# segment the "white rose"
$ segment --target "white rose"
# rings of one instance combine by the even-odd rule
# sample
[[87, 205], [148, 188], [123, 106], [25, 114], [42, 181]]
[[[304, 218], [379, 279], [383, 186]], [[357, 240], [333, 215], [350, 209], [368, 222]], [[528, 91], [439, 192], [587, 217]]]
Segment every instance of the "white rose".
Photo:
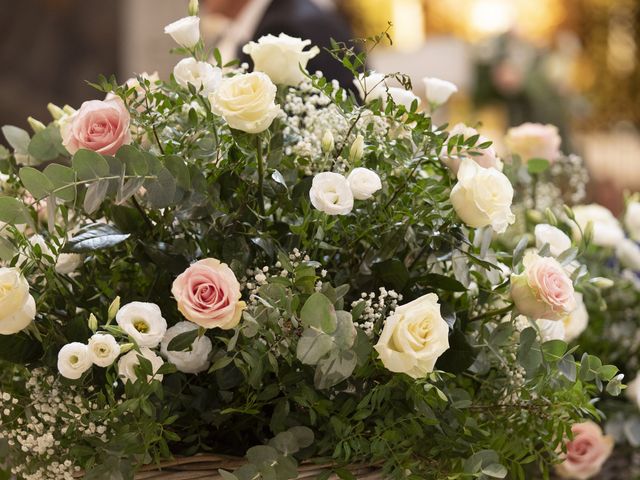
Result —
[[176, 21], [168, 25], [164, 28], [164, 33], [170, 35], [176, 43], [185, 48], [192, 48], [197, 44], [200, 39], [200, 32], [199, 28], [200, 20], [199, 16], [187, 16]]
[[526, 123], [509, 129], [505, 138], [505, 143], [512, 154], [516, 154], [525, 162], [533, 158], [541, 158], [553, 163], [561, 154], [560, 149], [561, 139], [559, 135], [557, 127], [549, 124], [545, 125], [537, 123]]
[[640, 241], [640, 202], [630, 202], [627, 207], [624, 219], [625, 225], [628, 231], [630, 236], [633, 240]]
[[579, 337], [587, 327], [589, 318], [587, 309], [584, 303], [583, 295], [579, 292], [575, 292], [576, 308], [566, 316], [561, 319], [564, 326], [565, 334], [565, 341], [569, 342]]
[[541, 342], [544, 342], [552, 340], [565, 340], [565, 328], [563, 323], [555, 320], [537, 319], [536, 323], [540, 331]]
[[141, 347], [149, 347], [153, 348], [159, 344], [164, 336], [167, 329], [167, 322], [162, 316], [161, 310], [156, 304], [144, 302], [132, 302], [123, 306], [116, 314], [116, 323]]
[[83, 261], [83, 257], [81, 254], [67, 253], [62, 253], [58, 255], [55, 267], [55, 271], [60, 274], [67, 275], [75, 271], [82, 265]]
[[350, 213], [353, 207], [354, 197], [349, 183], [345, 177], [339, 174], [331, 172], [323, 172], [314, 176], [309, 194], [312, 205], [317, 209], [329, 215], [346, 215]]
[[437, 78], [425, 77], [423, 81], [425, 85], [425, 95], [429, 103], [437, 106], [446, 103], [452, 94], [458, 91], [457, 86], [451, 82]]
[[536, 242], [536, 246], [539, 250], [546, 244], [548, 244], [550, 248], [550, 252], [552, 256], [557, 257], [562, 253], [570, 248], [572, 244], [570, 239], [563, 231], [558, 228], [548, 224], [539, 224], [535, 226], [534, 233]]
[[411, 91], [403, 88], [397, 87], [388, 87], [388, 97], [390, 97], [396, 105], [403, 105], [409, 111], [414, 100], [417, 101], [417, 105], [420, 106], [421, 101], [420, 98]]
[[179, 85], [188, 89], [188, 84], [192, 84], [198, 90], [202, 89], [202, 94], [206, 96], [210, 95], [220, 84], [222, 80], [222, 70], [206, 62], [198, 61], [191, 57], [180, 60], [176, 65], [173, 70], [174, 77]]
[[388, 370], [398, 373], [405, 373], [414, 378], [422, 378], [432, 371], [438, 358], [449, 348], [448, 334], [450, 330], [441, 315], [437, 294], [429, 293], [407, 304], [397, 307], [394, 313], [386, 319], [380, 338], [374, 348], [378, 353], [383, 364]]
[[360, 74], [357, 79], [354, 79], [354, 84], [362, 100], [368, 103], [380, 98], [384, 99], [386, 97], [387, 87], [384, 74], [372, 71], [367, 74]]
[[73, 342], [63, 346], [59, 352], [57, 366], [60, 374], [66, 378], [75, 380], [80, 378], [84, 372], [88, 370], [92, 365], [87, 345], [77, 342]]
[[627, 384], [627, 388], [625, 392], [626, 396], [635, 403], [638, 408], [640, 408], [640, 373], [638, 373], [634, 379]]
[[[455, 175], [459, 170], [460, 165], [463, 158], [468, 158], [474, 161], [484, 168], [494, 168], [502, 172], [503, 164], [498, 157], [493, 145], [481, 149], [476, 147], [470, 149], [462, 148], [474, 152], [473, 155], [467, 151], [457, 151], [453, 148], [449, 154], [448, 149], [449, 139], [441, 150], [441, 159], [452, 171]], [[466, 140], [480, 133], [477, 130], [462, 123], [457, 123], [451, 130], [449, 134], [449, 138], [460, 135]], [[476, 145], [488, 142], [488, 138], [479, 135]]]
[[100, 367], [107, 367], [113, 364], [120, 354], [120, 347], [113, 335], [96, 333], [88, 340], [88, 351], [89, 357], [92, 363]]
[[209, 99], [213, 113], [222, 116], [231, 128], [251, 133], [260, 133], [268, 128], [281, 111], [275, 103], [277, 88], [266, 74], [258, 72], [233, 76], [223, 79], [218, 89], [210, 95]]
[[254, 63], [254, 70], [266, 73], [274, 83], [283, 85], [296, 86], [306, 78], [301, 70], [305, 71], [308, 61], [320, 53], [319, 47], [315, 46], [304, 52], [305, 47], [311, 44], [311, 40], [304, 40], [281, 33], [278, 37], [270, 34], [262, 37], [256, 42], [250, 42], [243, 47], [243, 52], [251, 56]]
[[212, 350], [212, 343], [210, 339], [204, 335], [197, 338], [193, 343], [190, 350], [186, 351], [176, 351], [168, 350], [169, 342], [178, 335], [193, 330], [197, 330], [198, 326], [192, 322], [182, 321], [168, 329], [161, 343], [161, 353], [168, 361], [174, 364], [179, 371], [193, 374], [201, 372], [207, 369], [209, 365], [209, 361], [208, 357]]
[[619, 242], [616, 247], [616, 255], [623, 266], [635, 271], [640, 271], [640, 247], [632, 240], [625, 238]]
[[[606, 208], [597, 204], [574, 206], [573, 209], [576, 221], [583, 231], [587, 226], [587, 224], [591, 221], [593, 225], [593, 237], [592, 241], [596, 245], [604, 247], [615, 247], [618, 243], [624, 239], [624, 233], [618, 221], [612, 213]], [[577, 241], [581, 236], [580, 231], [574, 224], [573, 235]]]
[[465, 158], [462, 162], [457, 176], [458, 182], [451, 191], [450, 198], [456, 212], [463, 222], [472, 227], [477, 228], [489, 225], [498, 233], [503, 233], [510, 224], [514, 223], [515, 215], [510, 211], [513, 197], [513, 188], [507, 177], [501, 172], [493, 168], [483, 168], [471, 159]]
[[152, 368], [153, 376], [147, 376], [147, 383], [154, 379], [159, 381], [163, 381], [163, 374], [156, 374], [156, 373], [164, 363], [160, 357], [147, 347], [141, 347], [140, 352], [133, 350], [122, 356], [118, 362], [118, 374], [123, 380], [123, 382], [129, 381], [135, 383], [137, 379], [136, 368], [139, 364], [138, 356], [142, 356], [151, 362]]
[[381, 180], [377, 173], [369, 169], [361, 167], [356, 167], [347, 177], [347, 181], [352, 192], [354, 198], [358, 200], [366, 200], [371, 198], [373, 194], [382, 188]]
[[34, 299], [29, 292], [29, 285], [24, 277], [17, 268], [0, 268], [0, 335], [7, 335], [15, 334], [24, 329], [34, 320], [36, 313], [36, 307]]

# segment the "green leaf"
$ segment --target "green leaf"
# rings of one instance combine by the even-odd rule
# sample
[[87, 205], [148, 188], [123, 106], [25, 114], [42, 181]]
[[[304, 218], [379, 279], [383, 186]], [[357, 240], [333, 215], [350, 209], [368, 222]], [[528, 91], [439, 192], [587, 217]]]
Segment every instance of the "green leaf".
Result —
[[9, 240], [5, 238], [0, 236], [0, 260], [1, 260], [7, 263], [11, 261], [17, 252], [15, 247]]
[[602, 365], [598, 370], [598, 376], [604, 381], [609, 381], [618, 373], [619, 369], [614, 365]]
[[323, 293], [316, 292], [309, 297], [303, 306], [300, 315], [302, 325], [306, 327], [313, 327], [329, 334], [335, 332], [337, 325], [337, 317], [334, 305], [330, 301]]
[[198, 336], [199, 332], [197, 328], [192, 330], [182, 333], [174, 337], [169, 343], [167, 347], [169, 351], [185, 351], [189, 349], [192, 345]]
[[63, 251], [71, 253], [85, 253], [112, 247], [128, 239], [131, 234], [124, 234], [111, 225], [94, 223], [81, 228], [76, 236], [75, 236], [66, 243]]
[[211, 373], [224, 368], [230, 364], [233, 360], [233, 357], [225, 356], [218, 358], [212, 365], [209, 369], [209, 373]]
[[557, 257], [557, 261], [563, 266], [567, 265], [577, 258], [579, 251], [577, 247], [571, 247], [563, 252]]
[[131, 145], [124, 145], [116, 152], [116, 157], [125, 163], [127, 175], [136, 176], [142, 176], [146, 175], [149, 169], [148, 163], [144, 154], [135, 147]]
[[540, 158], [532, 158], [528, 159], [526, 163], [528, 172], [532, 174], [537, 174], [542, 173], [548, 169], [550, 165], [550, 163], [548, 160]]
[[146, 199], [150, 206], [157, 209], [164, 208], [172, 204], [176, 191], [176, 181], [171, 173], [156, 157], [148, 156], [150, 171], [149, 173], [156, 177], [146, 179], [143, 186], [147, 189]]
[[35, 225], [27, 207], [20, 201], [15, 198], [6, 196], [0, 196], [0, 221], [13, 225], [26, 224]]
[[94, 212], [98, 209], [105, 199], [107, 194], [110, 183], [108, 180], [100, 180], [91, 184], [87, 189], [84, 200], [83, 207], [86, 213], [90, 214]]
[[357, 356], [352, 350], [342, 351], [334, 351], [327, 357], [322, 359], [317, 365], [314, 380], [315, 387], [322, 390], [336, 385], [351, 376], [357, 364]]
[[550, 362], [559, 361], [567, 350], [567, 343], [561, 340], [556, 339], [554, 340], [550, 340], [542, 344], [542, 350], [544, 354], [545, 359]]
[[331, 351], [334, 344], [332, 338], [326, 334], [313, 328], [306, 328], [298, 342], [296, 353], [297, 358], [304, 364], [312, 365], [316, 365], [322, 357]]
[[528, 245], [528, 240], [526, 236], [523, 236], [519, 241], [517, 245], [514, 250], [513, 255], [512, 267], [516, 267], [519, 263], [520, 264], [523, 258], [525, 250]]
[[238, 480], [238, 477], [231, 473], [221, 469], [218, 469], [219, 476], [220, 475], [223, 479], [224, 480]]
[[334, 344], [341, 350], [349, 349], [353, 346], [356, 339], [357, 332], [350, 313], [343, 311], [336, 312], [337, 320], [337, 326], [335, 330], [331, 335], [333, 338]]
[[289, 430], [295, 437], [297, 441], [300, 448], [306, 448], [312, 445], [314, 441], [315, 436], [313, 431], [309, 428], [304, 426], [295, 426], [289, 429]]
[[10, 125], [6, 125], [1, 128], [3, 134], [5, 138], [9, 144], [17, 154], [21, 154], [26, 155], [28, 152], [28, 146], [30, 141], [30, 137], [27, 131], [15, 126]]
[[492, 463], [482, 468], [481, 472], [488, 476], [495, 478], [505, 478], [508, 472], [506, 468], [502, 465], [498, 463]]
[[52, 184], [54, 188], [56, 197], [66, 202], [71, 202], [75, 201], [77, 189], [75, 183], [75, 173], [73, 169], [59, 164], [50, 164], [45, 168], [43, 172]]
[[54, 188], [54, 186], [47, 176], [38, 170], [32, 167], [24, 167], [20, 169], [19, 174], [21, 181], [24, 186], [33, 196], [37, 201], [50, 195]]
[[462, 292], [466, 291], [466, 287], [454, 278], [439, 274], [433, 273], [432, 273], [421, 276], [418, 280], [423, 283], [429, 287], [435, 289], [457, 292]]
[[34, 158], [42, 162], [56, 159], [58, 156], [68, 154], [68, 153], [62, 144], [59, 128], [54, 124], [50, 124], [47, 128], [36, 133], [32, 138], [28, 146], [28, 153]]
[[276, 449], [272, 447], [263, 445], [258, 445], [248, 449], [246, 455], [249, 462], [257, 466], [264, 464], [270, 464], [278, 460], [279, 455]]
[[41, 357], [43, 352], [41, 344], [32, 337], [22, 332], [12, 335], [0, 335], [0, 359], [13, 363], [24, 365], [32, 362]]
[[91, 150], [81, 149], [75, 153], [72, 159], [72, 166], [81, 181], [95, 180], [109, 176], [110, 172], [109, 165], [103, 156]]
[[375, 263], [371, 267], [374, 273], [385, 285], [389, 286], [399, 292], [403, 290], [409, 281], [409, 272], [403, 262], [398, 259], [390, 259]]
[[181, 157], [174, 155], [165, 158], [164, 164], [167, 169], [173, 176], [178, 186], [183, 189], [188, 191], [191, 187], [190, 177], [188, 168], [184, 161]]

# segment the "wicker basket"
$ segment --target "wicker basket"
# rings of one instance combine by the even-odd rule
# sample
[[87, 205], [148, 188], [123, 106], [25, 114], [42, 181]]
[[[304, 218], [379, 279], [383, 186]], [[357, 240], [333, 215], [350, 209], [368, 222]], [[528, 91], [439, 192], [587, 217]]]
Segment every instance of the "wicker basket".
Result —
[[[231, 471], [241, 466], [246, 461], [238, 458], [216, 455], [198, 455], [192, 457], [178, 458], [172, 461], [163, 463], [159, 466], [146, 466], [134, 477], [138, 480], [223, 480], [218, 473], [219, 469]], [[360, 480], [383, 480], [381, 469], [377, 467], [362, 465], [348, 468], [354, 476]], [[299, 474], [298, 479], [314, 479], [332, 465], [330, 464], [315, 464], [307, 462], [298, 467]], [[332, 475], [331, 480], [336, 480], [338, 477]]]

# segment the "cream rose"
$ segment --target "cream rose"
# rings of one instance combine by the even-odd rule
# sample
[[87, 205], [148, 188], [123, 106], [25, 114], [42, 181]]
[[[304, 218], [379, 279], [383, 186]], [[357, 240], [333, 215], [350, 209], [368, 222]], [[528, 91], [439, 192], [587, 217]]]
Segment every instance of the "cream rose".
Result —
[[584, 303], [583, 296], [580, 292], [575, 292], [574, 296], [576, 305], [576, 308], [572, 310], [569, 314], [562, 318], [562, 322], [564, 326], [565, 334], [565, 339], [568, 343], [579, 337], [586, 328], [588, 324], [589, 318], [588, 312]]
[[366, 168], [358, 167], [352, 170], [347, 177], [347, 181], [352, 192], [354, 198], [358, 200], [367, 200], [371, 198], [373, 194], [382, 188], [381, 180], [377, 173]]
[[314, 176], [309, 194], [312, 205], [317, 209], [329, 215], [347, 215], [353, 210], [354, 197], [350, 185], [346, 178], [339, 174], [331, 172], [323, 172]]
[[433, 77], [425, 77], [423, 80], [425, 87], [425, 95], [428, 101], [431, 105], [438, 106], [446, 103], [452, 94], [458, 91], [457, 86], [451, 82]]
[[209, 356], [212, 350], [212, 343], [210, 339], [204, 335], [197, 338], [191, 345], [190, 350], [182, 351], [173, 351], [168, 349], [169, 344], [176, 336], [199, 328], [196, 324], [186, 321], [182, 321], [168, 329], [161, 343], [161, 353], [168, 361], [174, 364], [179, 371], [186, 373], [196, 374], [206, 370], [209, 366]]
[[304, 40], [281, 33], [277, 37], [270, 34], [262, 37], [256, 42], [252, 41], [245, 45], [242, 50], [246, 54], [250, 55], [254, 63], [254, 70], [266, 73], [275, 84], [295, 86], [304, 80], [305, 76], [301, 70], [305, 71], [308, 61], [321, 53], [317, 45], [308, 50], [303, 51], [312, 41]]
[[113, 335], [96, 333], [88, 340], [88, 355], [92, 363], [100, 367], [107, 367], [113, 364], [120, 354], [120, 347]]
[[613, 450], [614, 442], [613, 437], [603, 435], [601, 428], [593, 422], [589, 421], [582, 423], [572, 425], [573, 439], [566, 442], [566, 454], [562, 463], [556, 467], [557, 472], [561, 477], [578, 480], [585, 480], [591, 478], [599, 472]]
[[223, 79], [218, 89], [209, 96], [213, 113], [222, 116], [231, 128], [255, 134], [268, 129], [281, 110], [275, 103], [277, 88], [266, 74], [261, 72], [255, 72], [233, 76]]
[[559, 135], [557, 127], [549, 124], [545, 125], [536, 123], [525, 123], [517, 127], [510, 128], [507, 132], [505, 139], [505, 143], [511, 154], [516, 154], [525, 162], [533, 158], [541, 158], [552, 162], [561, 156], [560, 147], [561, 139]]
[[398, 373], [405, 373], [414, 378], [422, 378], [432, 371], [438, 358], [449, 348], [448, 334], [450, 330], [441, 315], [437, 294], [429, 293], [407, 304], [397, 307], [394, 313], [386, 319], [382, 333], [375, 347], [383, 364], [388, 370]]
[[176, 81], [181, 87], [188, 88], [189, 84], [193, 85], [197, 90], [201, 89], [204, 96], [208, 96], [218, 88], [222, 80], [222, 71], [219, 67], [215, 67], [208, 62], [198, 61], [191, 57], [180, 60], [173, 69], [173, 74]]
[[[624, 239], [624, 233], [618, 221], [612, 213], [606, 208], [597, 204], [574, 206], [573, 210], [577, 224], [581, 227], [584, 232], [588, 223], [592, 221], [593, 227], [593, 236], [592, 240], [595, 245], [606, 247], [614, 247]], [[578, 241], [581, 237], [580, 229], [574, 225], [573, 236]]]
[[[498, 157], [494, 147], [491, 145], [482, 149], [475, 147], [468, 150], [475, 152], [474, 156], [466, 151], [457, 152], [455, 149], [448, 153], [448, 141], [443, 147], [441, 151], [441, 156], [443, 163], [449, 167], [455, 175], [458, 173], [462, 159], [468, 158], [474, 161], [484, 168], [494, 168], [502, 172], [503, 164]], [[460, 134], [465, 140], [479, 134], [477, 130], [462, 123], [457, 123], [451, 130], [449, 134], [449, 139]], [[476, 143], [478, 145], [489, 141], [490, 140], [480, 135]]]
[[176, 21], [168, 25], [164, 28], [164, 33], [170, 35], [176, 43], [185, 48], [193, 48], [200, 41], [200, 32], [199, 28], [200, 20], [199, 16], [187, 16]]
[[79, 379], [92, 365], [87, 345], [77, 342], [73, 342], [63, 346], [59, 351], [57, 365], [60, 374], [66, 378], [74, 380]]
[[36, 305], [34, 299], [29, 292], [29, 285], [24, 277], [17, 268], [0, 268], [0, 335], [7, 335], [15, 334], [24, 329], [34, 320], [36, 313]]
[[630, 202], [627, 206], [624, 219], [625, 226], [631, 238], [636, 241], [640, 241], [640, 202]]
[[640, 248], [637, 243], [632, 240], [625, 238], [618, 243], [616, 247], [616, 255], [621, 264], [625, 267], [635, 271], [640, 271]]
[[156, 373], [164, 363], [162, 359], [155, 353], [147, 347], [141, 347], [139, 352], [135, 350], [131, 350], [120, 358], [117, 366], [118, 370], [118, 374], [124, 382], [129, 381], [133, 383], [137, 382], [136, 367], [140, 364], [139, 356], [142, 356], [151, 362], [152, 368], [153, 376], [147, 376], [147, 383], [153, 380], [157, 380], [161, 382], [163, 379], [163, 375]]
[[482, 167], [472, 160], [465, 158], [462, 162], [457, 175], [458, 182], [451, 191], [450, 198], [456, 212], [463, 222], [472, 227], [477, 228], [489, 225], [498, 233], [502, 233], [515, 221], [515, 217], [511, 210], [513, 195], [513, 188], [507, 177], [499, 171], [493, 168], [486, 168]]
[[148, 347], [152, 348], [158, 345], [164, 336], [167, 329], [167, 324], [158, 305], [151, 303], [135, 301], [127, 304], [120, 308], [116, 315], [116, 323], [141, 347]]
[[524, 259], [524, 273], [511, 275], [511, 296], [519, 312], [531, 318], [538, 319], [559, 320], [576, 308], [575, 292], [571, 280], [558, 261], [550, 257], [542, 257], [533, 252], [528, 252]]
[[104, 155], [114, 155], [122, 145], [131, 143], [130, 124], [130, 115], [125, 105], [119, 97], [113, 96], [103, 101], [93, 100], [84, 102], [79, 109], [66, 121], [60, 125], [60, 130], [63, 144], [69, 153], [73, 154], [80, 149], [88, 149]]
[[556, 257], [573, 246], [572, 245], [571, 240], [563, 231], [558, 228], [548, 224], [537, 224], [534, 230], [534, 234], [536, 242], [536, 246], [539, 250], [546, 244], [548, 244], [550, 248], [550, 252], [552, 256]]
[[243, 311], [246, 305], [241, 299], [240, 286], [232, 270], [225, 264], [216, 259], [209, 258], [197, 261], [175, 279], [172, 288], [172, 293], [178, 304], [179, 311], [189, 320], [200, 326], [207, 328], [220, 328], [226, 330], [234, 328], [239, 322]]

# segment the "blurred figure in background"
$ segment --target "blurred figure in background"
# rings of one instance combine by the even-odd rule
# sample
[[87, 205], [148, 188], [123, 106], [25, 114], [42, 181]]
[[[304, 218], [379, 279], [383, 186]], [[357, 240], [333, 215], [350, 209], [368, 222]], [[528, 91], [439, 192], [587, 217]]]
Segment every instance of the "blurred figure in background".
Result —
[[321, 48], [321, 53], [310, 61], [307, 68], [309, 72], [322, 71], [327, 78], [338, 80], [343, 87], [351, 88], [352, 84], [352, 74], [325, 51], [323, 47], [329, 47], [331, 38], [339, 42], [346, 42], [354, 37], [348, 25], [331, 0], [201, 0], [201, 11], [204, 15], [203, 22], [203, 34], [208, 43], [219, 48], [224, 62], [236, 58], [251, 64], [250, 58], [240, 50], [248, 42], [269, 34], [277, 35], [283, 33], [295, 37], [311, 40], [312, 45], [316, 45]]

